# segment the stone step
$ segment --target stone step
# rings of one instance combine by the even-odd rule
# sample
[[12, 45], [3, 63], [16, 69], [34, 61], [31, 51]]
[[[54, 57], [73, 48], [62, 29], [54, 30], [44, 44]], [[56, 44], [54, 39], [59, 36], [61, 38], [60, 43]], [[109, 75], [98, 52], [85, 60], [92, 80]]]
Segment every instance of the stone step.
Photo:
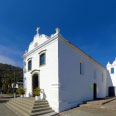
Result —
[[36, 103], [35, 101], [34, 106], [41, 105], [47, 105], [48, 103], [49, 102], [39, 103], [40, 102]]
[[29, 100], [35, 100], [35, 98], [31, 98], [25, 97], [22, 98], [20, 97], [14, 99], [19, 99], [26, 100], [24, 99]]
[[41, 115], [42, 116], [58, 116], [58, 113], [52, 112], [50, 113], [49, 113]]
[[8, 101], [10, 102], [19, 103], [17, 102], [24, 104], [30, 105], [34, 104], [34, 101], [30, 101], [32, 102], [28, 101], [30, 102], [24, 100], [20, 100], [19, 99], [15, 100]]
[[20, 105], [24, 104], [23, 105], [28, 107], [30, 106], [33, 106], [34, 103], [27, 103], [20, 101], [10, 101], [7, 103], [12, 103]]
[[48, 101], [46, 100], [42, 100], [36, 101], [35, 100], [35, 98], [29, 98], [31, 99], [27, 98], [17, 98], [16, 100], [26, 101], [30, 102], [34, 102], [34, 100], [36, 104], [37, 103], [43, 103]]
[[31, 103], [35, 101], [33, 100], [29, 100], [23, 99], [13, 98], [15, 99], [9, 100], [13, 102], [16, 101], [26, 102]]
[[33, 109], [40, 108], [50, 107], [49, 106], [48, 104], [42, 104], [44, 105], [39, 105], [33, 106]]
[[51, 107], [44, 107], [42, 108], [38, 108], [34, 109], [31, 111], [32, 113], [37, 112], [48, 110], [51, 110]]
[[34, 99], [28, 99], [30, 98], [25, 99], [21, 98], [19, 98], [15, 99], [15, 100], [28, 102], [34, 102], [36, 100]]
[[37, 102], [49, 102], [46, 100], [40, 100], [38, 101], [34, 101]]
[[44, 103], [48, 103], [48, 101], [46, 100], [39, 100], [41, 101], [36, 101], [33, 103], [40, 103], [40, 104]]
[[31, 110], [23, 107], [17, 104], [13, 103], [9, 103], [6, 105], [9, 105], [15, 108], [16, 108], [21, 111], [27, 114], [30, 114]]
[[[16, 107], [18, 106], [14, 105], [15, 104], [7, 104], [8, 106], [12, 106], [14, 108], [18, 109], [18, 111], [25, 112], [23, 113], [30, 114], [31, 109], [27, 109], [22, 107], [21, 109], [21, 106]], [[17, 111], [17, 110], [16, 109], [16, 111]]]
[[53, 110], [44, 110], [46, 111], [34, 112], [36, 113], [31, 113], [30, 116], [36, 116], [39, 115], [37, 116], [41, 115], [54, 112]]
[[13, 101], [11, 102], [11, 101], [7, 103], [10, 103], [12, 104], [13, 103], [23, 107], [27, 109], [32, 109], [33, 105], [33, 103], [30, 104], [19, 101]]
[[29, 116], [29, 113], [27, 113], [21, 110], [17, 107], [13, 106], [15, 105], [10, 104], [8, 105], [7, 106], [7, 107], [16, 113], [20, 116]]

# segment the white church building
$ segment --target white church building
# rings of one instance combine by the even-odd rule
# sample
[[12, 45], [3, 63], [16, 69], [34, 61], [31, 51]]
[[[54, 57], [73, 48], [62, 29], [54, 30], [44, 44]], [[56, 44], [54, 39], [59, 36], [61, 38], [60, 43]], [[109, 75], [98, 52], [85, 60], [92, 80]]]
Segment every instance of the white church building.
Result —
[[[112, 65], [108, 63], [107, 65], [107, 69], [93, 59], [81, 50], [72, 44], [68, 41], [64, 39], [62, 35], [61, 36], [60, 31], [57, 27], [56, 29], [56, 33], [51, 35], [50, 37], [47, 36], [43, 34], [39, 35], [39, 28], [37, 28], [37, 33], [34, 37], [33, 41], [31, 42], [29, 46], [28, 51], [26, 51], [23, 57], [24, 61], [24, 87], [26, 91], [25, 97], [29, 97], [33, 96], [33, 90], [38, 87], [40, 87], [44, 92], [44, 96], [46, 100], [48, 100], [49, 104], [56, 112], [60, 112], [76, 106], [80, 104], [84, 102], [82, 101], [93, 100], [97, 98], [104, 98], [109, 95], [109, 91], [113, 90], [108, 88], [111, 87], [116, 86], [116, 78], [113, 80], [113, 79], [116, 74], [116, 69], [115, 67], [115, 75], [111, 74], [110, 74], [110, 70], [114, 70], [114, 69], [110, 69], [114, 66], [116, 67], [116, 60]], [[112, 80], [115, 81], [113, 84]], [[111, 75], [112, 78], [110, 78], [110, 75]]]
[[116, 96], [116, 57], [114, 61], [111, 65], [108, 61], [107, 67], [108, 73], [107, 80], [108, 92], [108, 96]]

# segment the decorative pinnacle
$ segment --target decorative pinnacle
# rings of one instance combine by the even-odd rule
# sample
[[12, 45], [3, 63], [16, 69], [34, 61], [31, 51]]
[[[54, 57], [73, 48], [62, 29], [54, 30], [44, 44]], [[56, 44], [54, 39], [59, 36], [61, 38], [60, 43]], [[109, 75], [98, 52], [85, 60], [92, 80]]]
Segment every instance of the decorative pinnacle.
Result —
[[108, 60], [107, 67], [109, 67], [111, 65], [109, 61]]
[[38, 35], [39, 35], [40, 26], [39, 28], [38, 26], [36, 30]]
[[109, 60], [108, 63], [109, 64], [110, 64]]
[[56, 28], [56, 32], [57, 34], [61, 31], [60, 30], [59, 28]]

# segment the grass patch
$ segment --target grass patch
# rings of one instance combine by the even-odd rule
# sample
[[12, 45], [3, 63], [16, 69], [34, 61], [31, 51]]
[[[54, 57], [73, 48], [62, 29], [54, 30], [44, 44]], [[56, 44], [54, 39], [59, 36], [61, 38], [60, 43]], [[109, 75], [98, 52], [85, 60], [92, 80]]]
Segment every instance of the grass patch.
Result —
[[[14, 97], [14, 94], [7, 94], [7, 96]], [[20, 97], [20, 94], [16, 94], [16, 97]]]

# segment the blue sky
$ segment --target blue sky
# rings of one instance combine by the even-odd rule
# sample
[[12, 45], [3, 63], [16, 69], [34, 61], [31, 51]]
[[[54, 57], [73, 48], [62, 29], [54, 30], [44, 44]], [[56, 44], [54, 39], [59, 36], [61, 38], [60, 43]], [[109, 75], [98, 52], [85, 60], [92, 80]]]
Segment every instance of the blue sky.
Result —
[[111, 62], [115, 59], [116, 55], [116, 1], [114, 0], [0, 0], [0, 62], [5, 63], [11, 64], [17, 66], [22, 67], [22, 56], [24, 52], [28, 47], [29, 43], [33, 40], [33, 36], [35, 35], [36, 31], [36, 27], [40, 26], [40, 33], [43, 34], [50, 35], [54, 33], [55, 33], [55, 27], [59, 27], [61, 31], [61, 33], [64, 37], [65, 38], [77, 46], [100, 63], [105, 66], [109, 60]]

